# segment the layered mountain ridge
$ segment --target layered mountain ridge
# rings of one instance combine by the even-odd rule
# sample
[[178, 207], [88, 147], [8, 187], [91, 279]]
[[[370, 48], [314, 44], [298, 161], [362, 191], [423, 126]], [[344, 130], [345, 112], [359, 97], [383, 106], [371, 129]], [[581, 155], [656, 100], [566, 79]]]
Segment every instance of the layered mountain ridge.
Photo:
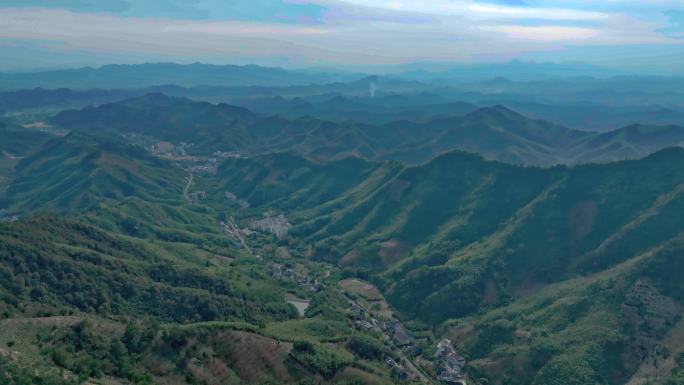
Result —
[[250, 155], [273, 151], [292, 151], [321, 160], [338, 159], [352, 155], [373, 159], [399, 160], [412, 164], [423, 163], [444, 152], [459, 150], [480, 154], [486, 158], [516, 164], [547, 166], [558, 164], [572, 164], [602, 162], [639, 158], [666, 147], [680, 145], [684, 140], [684, 128], [679, 126], [630, 126], [603, 134], [575, 130], [541, 120], [530, 119], [501, 105], [476, 109], [461, 116], [437, 117], [424, 122], [398, 121], [381, 125], [364, 124], [352, 121], [336, 122], [312, 118], [289, 119], [253, 113], [246, 109], [223, 104], [216, 105], [156, 94], [146, 96], [77, 111], [64, 111], [53, 118], [52, 123], [62, 128], [113, 134], [143, 134], [157, 139], [194, 143], [209, 150], [238, 151]]

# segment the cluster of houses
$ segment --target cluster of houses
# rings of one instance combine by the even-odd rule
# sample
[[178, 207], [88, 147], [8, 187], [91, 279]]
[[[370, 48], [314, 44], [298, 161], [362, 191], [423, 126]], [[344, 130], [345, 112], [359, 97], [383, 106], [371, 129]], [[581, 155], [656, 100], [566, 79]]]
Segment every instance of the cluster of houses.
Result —
[[383, 332], [384, 323], [380, 321], [373, 317], [371, 313], [367, 309], [355, 302], [352, 302], [348, 310], [353, 321], [354, 326], [358, 329], [366, 331], [370, 331], [373, 330], [379, 332]]
[[355, 302], [352, 302], [349, 308], [350, 314], [353, 320], [353, 323], [356, 328], [361, 330], [368, 331], [374, 330], [382, 333], [381, 323], [376, 318], [372, 317], [368, 311], [363, 307], [359, 305]]
[[240, 152], [236, 151], [227, 152], [221, 151], [216, 151], [212, 154], [212, 158], [223, 160], [231, 158], [244, 158], [246, 157], [242, 156]]
[[[358, 329], [366, 331], [376, 331], [383, 334], [393, 341], [394, 345], [402, 350], [408, 355], [414, 357], [420, 355], [421, 349], [416, 343], [415, 338], [412, 334], [399, 320], [393, 319], [385, 321], [380, 321], [374, 317], [372, 313], [356, 302], [350, 304], [349, 310], [354, 326]], [[386, 361], [399, 380], [406, 380], [410, 379], [410, 374], [402, 365], [392, 358], [387, 358]]]
[[272, 277], [276, 279], [282, 280], [286, 280], [295, 281], [299, 286], [311, 291], [316, 292], [320, 291], [322, 287], [322, 283], [320, 279], [316, 278], [312, 278], [307, 274], [302, 274], [295, 272], [292, 268], [284, 266], [280, 264], [274, 263], [272, 265]]
[[373, 317], [372, 313], [356, 302], [352, 302], [349, 307], [349, 311], [355, 327], [362, 330], [368, 331], [373, 330], [381, 332], [390, 337], [396, 346], [402, 349], [410, 355], [415, 356], [419, 355], [421, 349], [417, 344], [414, 336], [398, 319], [392, 319], [385, 321], [380, 321]]
[[[349, 309], [355, 327], [361, 330], [369, 331], [374, 330], [382, 333], [392, 340], [395, 346], [403, 350], [407, 357], [418, 357], [422, 352], [413, 335], [399, 320], [393, 319], [386, 321], [380, 321], [372, 317], [372, 313], [356, 302], [351, 302]], [[466, 385], [466, 376], [463, 370], [467, 361], [457, 353], [449, 339], [443, 339], [437, 345], [434, 361], [437, 367], [437, 380], [444, 383]], [[391, 358], [387, 358], [386, 362], [392, 369], [400, 380], [409, 380], [410, 374], [402, 365]]]
[[401, 322], [395, 319], [393, 319], [383, 323], [383, 328], [386, 333], [391, 337], [397, 347], [404, 348], [409, 347], [413, 345], [415, 341], [414, 336], [405, 327]]
[[202, 200], [206, 200], [207, 199], [207, 195], [206, 191], [196, 191], [189, 193], [188, 196], [192, 202], [198, 202]]
[[[247, 225], [247, 228], [240, 228], [232, 218], [226, 222], [221, 221], [220, 224], [225, 233], [244, 246], [244, 248], [251, 252], [248, 247], [245, 240], [242, 236], [250, 236], [257, 232], [268, 232], [273, 234], [280, 238], [285, 237], [291, 225], [283, 215], [272, 216], [272, 212], [266, 212], [263, 219], [252, 221]], [[206, 193], [199, 191], [197, 196], [190, 196], [189, 199], [196, 200], [206, 199]], [[226, 197], [233, 197], [237, 199], [234, 194], [226, 192]], [[248, 206], [246, 202], [243, 203]], [[243, 204], [238, 201], [241, 205]]]
[[242, 157], [239, 152], [229, 152], [217, 151], [208, 159], [207, 159], [205, 163], [197, 165], [190, 167], [190, 171], [200, 174], [209, 174], [214, 175], [217, 173], [219, 165], [225, 160], [229, 158], [240, 158]]
[[439, 369], [437, 379], [442, 382], [456, 384], [466, 385], [466, 378], [463, 369], [466, 364], [465, 359], [459, 355], [453, 347], [452, 342], [448, 339], [442, 339], [437, 345], [437, 350], [434, 356], [435, 361]]
[[291, 225], [285, 216], [281, 214], [276, 215], [272, 212], [268, 212], [264, 214], [264, 218], [250, 222], [249, 227], [250, 229], [270, 233], [274, 235], [279, 239], [286, 237], [291, 226]]
[[190, 171], [197, 174], [205, 174], [216, 175], [218, 168], [218, 160], [211, 158], [205, 163], [189, 167]]
[[400, 380], [405, 381], [409, 379], [411, 377], [409, 373], [402, 365], [392, 358], [391, 357], [387, 357], [385, 361], [387, 365], [391, 368], [395, 376]]

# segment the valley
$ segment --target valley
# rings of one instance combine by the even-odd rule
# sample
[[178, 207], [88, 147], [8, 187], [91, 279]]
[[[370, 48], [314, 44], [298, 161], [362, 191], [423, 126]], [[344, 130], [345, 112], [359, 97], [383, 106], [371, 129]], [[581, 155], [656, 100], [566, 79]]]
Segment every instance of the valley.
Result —
[[[188, 80], [183, 87], [150, 86], [120, 90], [23, 90], [0, 95], [5, 114], [0, 129], [0, 371], [9, 384], [81, 385], [357, 384], [568, 385], [678, 385], [684, 371], [681, 337], [684, 291], [681, 283], [684, 195], [684, 127], [675, 112], [659, 119], [637, 121], [659, 109], [645, 104], [633, 109], [616, 100], [604, 118], [578, 129], [600, 106], [563, 105], [569, 88], [552, 97], [553, 79], [547, 83], [510, 82], [508, 92], [486, 93], [498, 81], [454, 82], [447, 87], [386, 77], [365, 77], [340, 83], [201, 87]], [[590, 88], [608, 98], [605, 80], [575, 80], [578, 94]], [[661, 94], [657, 100], [676, 112], [679, 107]], [[654, 80], [652, 87], [671, 87]]]

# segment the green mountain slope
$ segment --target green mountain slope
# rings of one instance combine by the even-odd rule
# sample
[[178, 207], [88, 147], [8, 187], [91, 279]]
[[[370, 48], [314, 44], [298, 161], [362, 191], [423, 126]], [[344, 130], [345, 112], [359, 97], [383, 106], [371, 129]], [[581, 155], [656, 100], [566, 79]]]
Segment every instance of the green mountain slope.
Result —
[[[3, 342], [32, 316], [53, 324], [56, 317], [78, 317], [78, 321], [33, 334], [21, 344], [20, 356], [86, 380], [103, 376], [145, 383], [138, 375], [161, 381], [224, 383], [294, 382], [313, 379], [325, 383], [389, 383], [404, 373], [383, 361], [390, 357], [415, 376], [436, 378], [435, 344], [448, 337], [468, 363], [464, 368], [470, 384], [663, 384], [681, 379], [684, 298], [680, 276], [684, 204], [684, 149], [663, 147], [677, 143], [680, 128], [635, 126], [604, 134], [588, 134], [526, 118], [503, 107], [481, 109], [465, 116], [378, 126], [328, 122], [313, 118], [288, 119], [259, 116], [244, 109], [152, 95], [92, 109], [62, 114], [91, 132], [138, 134], [175, 141], [195, 140], [198, 154], [230, 141], [227, 147], [245, 149], [240, 158], [228, 154], [215, 170], [194, 172], [192, 187], [197, 199], [183, 200], [186, 171], [115, 139], [77, 132], [52, 140], [17, 163], [15, 176], [3, 194], [3, 208], [29, 218], [0, 225], [0, 305], [9, 326], [0, 336]], [[413, 332], [423, 353], [398, 348], [380, 321], [400, 319]], [[658, 151], [639, 160], [546, 168], [517, 166], [509, 163], [551, 164], [560, 157], [602, 160], [643, 155]], [[127, 327], [145, 327], [144, 315], [160, 325], [136, 346], [125, 336]], [[306, 298], [310, 307], [301, 318], [286, 301]], [[9, 354], [0, 354], [0, 367], [20, 370], [28, 360], [15, 365]], [[392, 157], [400, 153], [419, 165], [363, 159]], [[210, 161], [200, 156], [180, 157], [179, 161], [198, 166]], [[70, 218], [30, 214], [42, 210], [66, 212]], [[350, 291], [351, 278], [368, 281]], [[356, 315], [359, 302], [367, 307], [367, 315]], [[452, 150], [464, 146], [485, 156]], [[84, 319], [97, 323], [95, 328], [79, 322]], [[31, 347], [41, 340], [44, 352]], [[92, 124], [79, 119], [86, 111]]]
[[496, 383], [545, 384], [570, 383], [630, 384], [634, 383], [669, 384], [680, 383], [683, 368], [681, 337], [684, 325], [681, 320], [681, 285], [672, 285], [672, 269], [679, 268], [682, 248], [681, 237], [643, 254], [636, 254], [628, 261], [596, 274], [572, 279], [549, 286], [497, 309], [446, 323], [442, 332], [454, 340], [470, 358], [473, 367], [488, 375]]
[[17, 163], [24, 157], [30, 154], [35, 150], [40, 148], [54, 136], [34, 129], [27, 129], [4, 121], [0, 121], [0, 194], [7, 186], [13, 177]]
[[145, 96], [76, 111], [63, 111], [53, 119], [53, 123], [71, 129], [110, 135], [129, 134], [143, 135], [176, 142], [196, 142], [205, 145], [211, 142], [218, 142], [229, 148], [234, 148], [238, 145], [249, 145], [249, 142], [243, 143], [249, 137], [243, 126], [256, 120], [256, 116], [250, 112], [241, 108], [224, 105], [214, 105], [204, 102], [195, 102], [181, 98], [172, 98], [159, 94], [150, 94]]
[[0, 121], [0, 137], [2, 137], [2, 141], [0, 144], [0, 153], [2, 153], [2, 158], [19, 158], [28, 155], [34, 150], [39, 148], [52, 138], [53, 136], [47, 133], [33, 129], [28, 129], [11, 124], [6, 122]]
[[184, 172], [170, 163], [153, 158], [142, 150], [119, 141], [77, 132], [72, 132], [66, 136], [52, 140], [34, 154], [21, 160], [17, 165], [11, 182], [5, 191], [1, 207], [11, 212], [24, 213], [32, 211], [49, 209], [62, 211], [95, 206], [102, 200], [118, 200], [135, 196], [150, 200], [179, 199], [183, 184]]
[[[191, 262], [196, 266], [179, 264], [178, 256], [171, 252], [164, 253], [139, 240], [108, 233], [80, 221], [62, 219], [55, 216], [43, 215], [24, 222], [1, 225], [2, 246], [1, 250], [3, 274], [10, 278], [2, 281], [3, 294], [13, 293], [13, 301], [4, 303], [4, 309], [9, 314], [38, 315], [42, 312], [66, 310], [72, 311], [154, 316], [166, 321], [211, 320], [240, 320], [253, 322], [270, 314], [266, 309], [268, 301], [275, 302], [277, 295], [268, 300], [254, 298], [247, 300], [244, 293], [206, 271], [198, 270], [199, 261]], [[152, 289], [157, 293], [154, 297], [146, 294]]]
[[[342, 265], [348, 273], [373, 280], [387, 296], [391, 305], [406, 319], [435, 328], [437, 335], [452, 335], [484, 375], [499, 381], [509, 375], [509, 349], [521, 349], [529, 362], [520, 376], [542, 385], [556, 371], [579, 371], [600, 383], [620, 384], [636, 373], [629, 369], [650, 359], [666, 359], [654, 353], [675, 332], [676, 316], [681, 313], [678, 281], [661, 270], [668, 264], [659, 259], [676, 255], [678, 237], [683, 229], [679, 217], [684, 205], [684, 150], [670, 148], [640, 160], [578, 167], [528, 168], [490, 161], [462, 152], [448, 152], [421, 166], [408, 167], [396, 162], [376, 162], [355, 158], [321, 163], [290, 154], [277, 153], [260, 157], [228, 159], [215, 174], [200, 175], [197, 183], [208, 191], [201, 211], [172, 206], [180, 201], [184, 172], [137, 149], [110, 139], [74, 133], [56, 139], [18, 164], [17, 177], [4, 194], [12, 206], [27, 211], [48, 208], [73, 211], [89, 208], [96, 214], [86, 221], [115, 233], [197, 244], [220, 237], [216, 223], [223, 213], [245, 221], [270, 210], [283, 213], [293, 226], [281, 244], [295, 254]], [[641, 335], [637, 326], [630, 326], [630, 306], [639, 306], [640, 295], [657, 297], [663, 306], [653, 309], [663, 321], [652, 321], [657, 334]], [[542, 137], [533, 127], [516, 131], [517, 136], [551, 143], [564, 140], [565, 130]], [[618, 334], [600, 337], [588, 332], [578, 335], [583, 328], [599, 327], [600, 322], [621, 327]], [[557, 338], [543, 336], [521, 341], [514, 336], [517, 329], [533, 333], [551, 330], [564, 331]], [[477, 117], [493, 128], [508, 120], [505, 109], [500, 116]], [[537, 344], [551, 344], [545, 358], [535, 358]], [[45, 192], [44, 185], [60, 189], [60, 182], [73, 187], [62, 193]], [[47, 238], [48, 244], [75, 244], [79, 240]], [[58, 308], [75, 305], [45, 300], [38, 302]], [[237, 199], [250, 203], [247, 209], [231, 203]], [[498, 368], [488, 367], [478, 360], [494, 360]], [[23, 230], [8, 237], [15, 238], [35, 230]], [[65, 224], [65, 236], [78, 232]], [[115, 282], [101, 279], [105, 291]], [[462, 337], [460, 327], [475, 328]], [[511, 315], [505, 323], [500, 315], [508, 310]], [[607, 361], [593, 367], [595, 356]], [[596, 291], [591, 300], [581, 300], [592, 290]], [[104, 235], [97, 235], [97, 243], [108, 242]], [[558, 320], [547, 320], [556, 308]], [[488, 333], [494, 333], [496, 343], [487, 340]], [[263, 245], [265, 237], [249, 241]], [[60, 255], [61, 251], [49, 249], [49, 255]], [[522, 316], [536, 313], [537, 321]], [[214, 234], [209, 238], [199, 237], [201, 233]], [[18, 254], [39, 253], [26, 249]], [[133, 260], [153, 257], [134, 255]], [[57, 288], [45, 288], [43, 292], [55, 292]], [[590, 366], [576, 368], [577, 361]], [[31, 280], [43, 283], [43, 276]], [[88, 184], [72, 183], [84, 179]]]
[[403, 167], [397, 163], [375, 163], [356, 158], [351, 158], [331, 163], [322, 163], [285, 153], [277, 153], [261, 157], [257, 161], [249, 159], [237, 159], [229, 160], [222, 165], [217, 178], [220, 184], [217, 188], [230, 192], [245, 199], [253, 206], [259, 206], [263, 204], [275, 205], [288, 210], [313, 208], [349, 194], [360, 185], [375, 180], [374, 185], [382, 184]]
[[[667, 149], [638, 161], [546, 169], [516, 167], [457, 152], [446, 154], [422, 166], [399, 169], [379, 184], [365, 180], [333, 200], [306, 209], [286, 205], [288, 194], [301, 188], [282, 169], [276, 179], [263, 159], [243, 160], [239, 167], [227, 164], [222, 171], [223, 177], [240, 179], [244, 168], [253, 169], [250, 189], [241, 197], [258, 207], [283, 210], [293, 224], [288, 243], [317, 259], [338, 262], [351, 273], [372, 280], [385, 292], [391, 304], [418, 327], [443, 325], [435, 333], [454, 339], [480, 373], [498, 384], [517, 376], [519, 383], [547, 384], [577, 376], [578, 383], [625, 384], [631, 376], [666, 378], [648, 374], [647, 367], [653, 359], [676, 368], [672, 357], [662, 352], [662, 346], [677, 346], [678, 321], [682, 314], [681, 284], [675, 273], [681, 248], [680, 235], [684, 228], [679, 218], [684, 208], [684, 149]], [[265, 199], [250, 192], [265, 188], [283, 193]], [[338, 161], [328, 169], [343, 167]]]
[[422, 93], [414, 95], [388, 95], [376, 98], [362, 97], [352, 97], [339, 95], [319, 100], [320, 97], [287, 99], [279, 96], [270, 98], [239, 100], [239, 104], [251, 110], [264, 114], [277, 115], [292, 119], [308, 116], [338, 122], [352, 120], [368, 124], [382, 125], [402, 120], [417, 122], [425, 122], [433, 119], [437, 116], [462, 116], [479, 109], [475, 105], [463, 102], [451, 102], [436, 95]]
[[586, 138], [578, 142], [570, 152], [569, 156], [587, 162], [602, 162], [641, 158], [665, 147], [672, 146], [677, 146], [681, 147], [684, 142], [684, 134], [682, 127], [673, 125], [659, 126], [638, 124], [629, 126], [613, 131]]
[[[313, 295], [315, 308], [324, 313], [301, 319], [295, 309], [284, 301], [287, 292], [298, 292], [296, 285], [271, 279], [270, 267], [245, 256], [210, 233], [196, 232], [197, 241], [167, 240], [154, 236], [132, 237], [98, 227], [86, 222], [100, 222], [102, 216], [113, 215], [105, 210], [91, 218], [67, 219], [52, 215], [40, 215], [27, 220], [0, 224], [0, 320], [3, 349], [0, 358], [4, 381], [13, 384], [36, 383], [65, 384], [105, 381], [118, 384], [139, 383], [194, 384], [200, 379], [213, 383], [249, 384], [269, 382], [298, 384], [306, 380], [329, 384], [342, 384], [359, 380], [379, 384], [390, 384], [391, 374], [379, 361], [384, 355], [371, 359], [355, 356], [346, 347], [352, 331], [345, 322], [346, 301], [333, 288]], [[138, 217], [144, 226], [158, 226]]]
[[[4, 349], [0, 352], [3, 381], [13, 384], [40, 383], [66, 385], [105, 381], [112, 384], [153, 383], [193, 384], [199, 382], [241, 384], [267, 383], [298, 384], [304, 383], [341, 384], [355, 383], [392, 384], [392, 372], [382, 361], [391, 352], [374, 333], [352, 330], [347, 314], [348, 303], [336, 287], [337, 276], [324, 276], [322, 268], [315, 264], [305, 265], [310, 274], [318, 274], [325, 282], [322, 291], [312, 292], [291, 281], [271, 277], [271, 265], [238, 250], [227, 238], [215, 221], [216, 212], [206, 207], [180, 204], [170, 205], [131, 199], [72, 218], [44, 214], [10, 223], [0, 223], [0, 340]], [[311, 310], [304, 318], [284, 300], [295, 295], [311, 298]], [[351, 341], [360, 340], [374, 348], [372, 356]], [[283, 263], [283, 256], [275, 257], [272, 252], [264, 257]], [[304, 265], [288, 258], [288, 264]]]
[[455, 149], [480, 154], [488, 158], [516, 164], [550, 165], [563, 162], [564, 146], [590, 134], [573, 130], [543, 121], [529, 119], [502, 106], [488, 108], [482, 108], [463, 117], [431, 122], [430, 124], [441, 128], [441, 130], [432, 130], [437, 133], [418, 145], [410, 144], [406, 149], [402, 148], [390, 156], [414, 163], [424, 162], [439, 154]]
[[[320, 242], [330, 256], [339, 259], [358, 248], [364, 251], [354, 264], [382, 270], [393, 266], [389, 276], [396, 291], [404, 285], [417, 297], [424, 298], [432, 289], [420, 294], [415, 284], [424, 279], [412, 269], [431, 271], [429, 265], [439, 265], [438, 271], [447, 274], [461, 264], [482, 264], [506, 276], [504, 290], [510, 293], [532, 284], [543, 284], [607, 268], [630, 256], [624, 252], [641, 252], [677, 235], [681, 226], [674, 222], [682, 201], [681, 195], [684, 178], [681, 168], [684, 157], [682, 150], [673, 149], [660, 152], [643, 160], [572, 168], [521, 168], [484, 160], [461, 152], [444, 155], [423, 166], [406, 168], [392, 173], [381, 184], [369, 183], [365, 194], [336, 207], [292, 213], [302, 231], [304, 242]], [[291, 210], [298, 207], [298, 201], [286, 199], [299, 189], [294, 170], [273, 172], [268, 161], [256, 158], [230, 170], [228, 164], [222, 173], [228, 178], [244, 179], [244, 171], [250, 169], [250, 185], [258, 185], [236, 194], [254, 205]], [[449, 309], [447, 297], [423, 302], [424, 308], [416, 308], [416, 301], [405, 301], [421, 317], [441, 317], [439, 308]], [[404, 245], [404, 252], [393, 259], [383, 256], [400, 250], [384, 250], [380, 243], [391, 240]], [[338, 163], [326, 167], [343, 176], [341, 168], [362, 178], [350, 164]], [[358, 191], [348, 186], [338, 185], [338, 191]], [[316, 183], [308, 181], [305, 186], [316, 189]], [[647, 174], [650, 184], [639, 183]], [[478, 279], [485, 280], [485, 272], [480, 270]], [[396, 297], [405, 299], [409, 293], [402, 292]], [[459, 312], [468, 312], [464, 307], [453, 307]], [[313, 199], [305, 203], [325, 205]], [[253, 193], [270, 189], [270, 194]], [[243, 165], [252, 161], [250, 168]]]

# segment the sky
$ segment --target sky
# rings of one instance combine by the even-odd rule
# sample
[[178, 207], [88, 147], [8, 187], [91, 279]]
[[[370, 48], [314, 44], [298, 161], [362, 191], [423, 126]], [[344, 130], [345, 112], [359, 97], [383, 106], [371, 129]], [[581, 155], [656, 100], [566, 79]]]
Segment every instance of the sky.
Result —
[[114, 63], [160, 62], [277, 65], [291, 68], [308, 67], [358, 68], [364, 66], [390, 66], [411, 63], [488, 63], [514, 60], [548, 62], [583, 62], [614, 68], [670, 72], [684, 69], [684, 0], [0, 0], [0, 70], [7, 71], [93, 66]]

